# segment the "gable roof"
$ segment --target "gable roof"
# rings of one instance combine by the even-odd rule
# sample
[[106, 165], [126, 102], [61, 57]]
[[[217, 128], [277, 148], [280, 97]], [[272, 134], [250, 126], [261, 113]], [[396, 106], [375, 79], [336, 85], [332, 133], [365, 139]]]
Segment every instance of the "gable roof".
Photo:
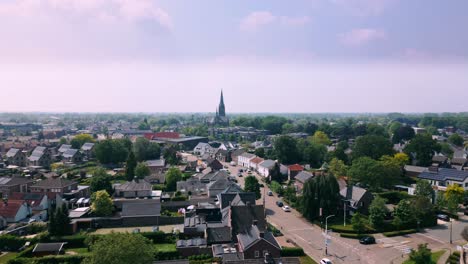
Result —
[[242, 149], [237, 149], [233, 151], [232, 150], [231, 156], [238, 156], [246, 152], [246, 150]]
[[14, 157], [19, 151], [20, 153], [20, 150], [16, 148], [10, 148], [8, 152], [6, 153], [6, 157], [9, 158]]
[[158, 159], [154, 160], [150, 160], [146, 161], [146, 165], [149, 167], [164, 167], [165, 165], [165, 159]]
[[445, 156], [440, 155], [436, 155], [432, 157], [432, 161], [435, 162], [442, 162], [440, 163], [446, 162], [448, 158]]
[[139, 181], [132, 180], [131, 182], [127, 182], [122, 184], [115, 187], [116, 190], [123, 191], [139, 191], [152, 190], [152, 185], [146, 181], [144, 180], [137, 180]]
[[78, 150], [76, 149], [70, 149], [72, 148], [68, 149], [63, 153], [63, 157], [66, 158], [73, 158], [78, 152]]
[[450, 162], [452, 164], [461, 165], [465, 165], [468, 161], [468, 159], [466, 158], [462, 158], [458, 157], [460, 158], [452, 158]]
[[224, 190], [223, 189], [222, 193], [241, 193], [245, 191], [237, 184], [233, 184], [229, 186]]
[[23, 201], [8, 201], [7, 203], [1, 202], [0, 203], [0, 216], [7, 218], [14, 218], [23, 204], [25, 204], [25, 202]]
[[291, 171], [303, 171], [304, 169], [304, 167], [298, 164], [295, 164], [288, 166], [288, 169]]
[[266, 223], [264, 205], [255, 205], [250, 204], [243, 206], [230, 206], [231, 216], [231, 223], [233, 234], [246, 233], [252, 225], [256, 220], [256, 225], [261, 232], [266, 231]]
[[81, 150], [86, 151], [88, 151], [92, 149], [93, 148], [95, 144], [94, 143], [86, 142], [88, 143], [84, 143], [81, 148]]
[[249, 159], [255, 158], [256, 156], [256, 155], [249, 153], [245, 152], [241, 154], [238, 156], [243, 157]]
[[264, 161], [264, 159], [259, 157], [256, 157], [252, 159], [251, 160], [250, 162], [255, 164], [259, 164]]
[[16, 201], [26, 201], [30, 206], [35, 207], [39, 206], [42, 200], [46, 195], [41, 193], [24, 193], [14, 192], [8, 197], [10, 202], [11, 201], [13, 200]]
[[147, 202], [143, 202], [133, 203], [134, 202], [127, 203], [123, 203], [122, 205], [122, 209], [121, 216], [124, 217], [146, 216], [159, 216], [161, 211], [161, 204], [158, 202], [153, 202], [149, 201]]
[[418, 177], [418, 178], [430, 180], [441, 181], [451, 180], [461, 182], [465, 181], [468, 176], [468, 171], [463, 171], [454, 169], [438, 168], [438, 171], [429, 171], [429, 169], [427, 169], [421, 173]]
[[[255, 204], [256, 198], [255, 193], [251, 192], [243, 192], [241, 193], [220, 193], [218, 196], [218, 200], [220, 201], [220, 205], [221, 209], [228, 207], [235, 199], [235, 198], [241, 201], [245, 204], [247, 203], [247, 202], [251, 204]], [[238, 198], [235, 197], [238, 196]]]
[[223, 190], [230, 186], [231, 185], [235, 184], [234, 183], [225, 178], [222, 178], [215, 181], [213, 181], [208, 184], [207, 185], [207, 189], [212, 190], [219, 190], [219, 189]]
[[63, 153], [67, 151], [69, 149], [73, 147], [71, 145], [63, 144], [59, 147], [58, 152], [59, 152]]
[[259, 164], [259, 166], [269, 169], [271, 169], [275, 166], [276, 162], [277, 161], [271, 160], [265, 160]]
[[12, 186], [16, 185], [25, 184], [33, 182], [33, 180], [28, 179], [24, 177], [0, 177], [0, 186]]
[[300, 172], [296, 175], [295, 180], [299, 182], [304, 183], [308, 180], [314, 177], [315, 176], [311, 173], [306, 171], [302, 171]]
[[225, 242], [229, 242], [232, 240], [230, 227], [226, 226], [223, 226], [219, 227], [208, 227], [206, 231], [208, 244], [217, 244]]
[[62, 188], [75, 184], [75, 182], [61, 178], [57, 178], [53, 179], [47, 179], [36, 182], [32, 187], [39, 187], [44, 188], [42, 187], [51, 188]]
[[347, 187], [340, 190], [340, 195], [351, 202], [351, 206], [356, 206], [357, 204], [368, 191], [365, 189], [360, 187], [354, 186], [347, 186]]
[[242, 246], [243, 250], [245, 251], [252, 246], [259, 242], [263, 240], [269, 243], [273, 246], [279, 249], [281, 249], [281, 248], [271, 232], [264, 232], [262, 237], [261, 232], [256, 225], [252, 225], [248, 230], [247, 232], [238, 234], [237, 237], [239, 242]]

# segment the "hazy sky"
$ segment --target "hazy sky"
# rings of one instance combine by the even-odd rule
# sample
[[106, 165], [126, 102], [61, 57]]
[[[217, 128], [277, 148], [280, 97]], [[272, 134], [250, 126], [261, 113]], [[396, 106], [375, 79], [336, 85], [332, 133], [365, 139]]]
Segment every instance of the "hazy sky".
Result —
[[272, 0], [198, 0], [0, 0], [0, 111], [147, 112], [214, 112], [218, 102], [220, 89], [224, 89], [227, 112], [417, 112], [468, 111], [468, 15], [468, 0], [300, 0], [294, 1]]

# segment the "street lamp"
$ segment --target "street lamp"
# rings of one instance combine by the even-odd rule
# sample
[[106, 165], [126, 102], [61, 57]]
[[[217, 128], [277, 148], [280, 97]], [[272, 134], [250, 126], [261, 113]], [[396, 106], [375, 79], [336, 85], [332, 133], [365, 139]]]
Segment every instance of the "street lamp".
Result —
[[328, 246], [328, 220], [330, 217], [334, 217], [336, 215], [330, 215], [326, 217], [325, 222], [326, 223], [325, 228], [325, 255], [328, 255], [328, 250], [327, 252]]
[[451, 217], [450, 220], [450, 244], [452, 244], [452, 222], [453, 222]]

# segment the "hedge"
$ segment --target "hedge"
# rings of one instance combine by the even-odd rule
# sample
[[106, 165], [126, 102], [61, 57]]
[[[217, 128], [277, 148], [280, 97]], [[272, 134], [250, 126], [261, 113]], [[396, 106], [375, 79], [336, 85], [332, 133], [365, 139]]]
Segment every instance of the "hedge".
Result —
[[[333, 232], [340, 233], [353, 234], [357, 234], [357, 232], [355, 230], [341, 226], [338, 225], [334, 226], [336, 225], [330, 227], [330, 228]], [[376, 233], [377, 231], [371, 228], [367, 227], [365, 231], [365, 233]]]
[[353, 234], [345, 233], [341, 233], [340, 236], [341, 237], [355, 239], [360, 239], [364, 237], [368, 237], [370, 235], [362, 234]]
[[171, 260], [180, 259], [181, 257], [178, 251], [174, 250], [176, 251], [156, 251], [154, 257], [154, 258], [156, 261], [167, 260]]
[[281, 256], [286, 257], [296, 257], [305, 256], [305, 254], [302, 248], [296, 247], [284, 247], [286, 248], [282, 248], [281, 252]]
[[16, 258], [8, 261], [7, 263], [10, 264], [79, 264], [83, 262], [84, 258], [84, 256], [74, 255], [62, 255], [58, 256], [48, 256], [40, 258]]
[[144, 232], [140, 233], [142, 236], [150, 240], [155, 244], [174, 243], [175, 243], [175, 237], [174, 235], [169, 233], [165, 233], [161, 231], [156, 231], [158, 232]]
[[16, 251], [22, 247], [23, 246], [24, 246], [27, 240], [19, 237], [7, 234], [5, 235], [1, 235], [0, 238], [0, 250], [9, 251]]
[[393, 204], [397, 204], [402, 200], [411, 198], [411, 194], [410, 196], [407, 192], [401, 191], [389, 191], [387, 192], [377, 193], [377, 195], [387, 200], [388, 203]]
[[384, 232], [383, 235], [387, 237], [391, 237], [404, 235], [409, 234], [416, 233], [418, 232], [417, 229], [410, 229], [406, 230], [397, 231], [389, 232]]

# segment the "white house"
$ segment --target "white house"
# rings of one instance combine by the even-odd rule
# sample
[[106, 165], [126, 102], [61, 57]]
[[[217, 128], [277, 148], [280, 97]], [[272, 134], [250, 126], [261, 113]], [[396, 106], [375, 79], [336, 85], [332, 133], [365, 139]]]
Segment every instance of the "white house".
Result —
[[276, 162], [277, 161], [271, 160], [265, 160], [259, 164], [257, 169], [260, 175], [261, 175], [264, 177], [269, 177], [269, 171], [275, 166]]
[[422, 172], [417, 178], [422, 179], [429, 181], [434, 188], [435, 189], [441, 191], [445, 191], [448, 185], [456, 184], [464, 188], [465, 191], [468, 191], [468, 171], [464, 171], [453, 169], [442, 168], [434, 167], [430, 167]]
[[6, 201], [0, 203], [0, 219], [2, 219], [0, 222], [14, 223], [25, 219], [29, 217], [32, 213], [30, 206], [25, 202], [23, 201]]
[[196, 147], [195, 147], [193, 151], [195, 155], [199, 155], [202, 156], [207, 153], [210, 154], [214, 153], [215, 152], [215, 148], [211, 147], [208, 143], [199, 142], [201, 143], [198, 143]]
[[250, 168], [251, 166], [250, 161], [256, 157], [256, 155], [249, 153], [246, 152], [238, 156], [238, 165], [239, 165], [246, 168]]

